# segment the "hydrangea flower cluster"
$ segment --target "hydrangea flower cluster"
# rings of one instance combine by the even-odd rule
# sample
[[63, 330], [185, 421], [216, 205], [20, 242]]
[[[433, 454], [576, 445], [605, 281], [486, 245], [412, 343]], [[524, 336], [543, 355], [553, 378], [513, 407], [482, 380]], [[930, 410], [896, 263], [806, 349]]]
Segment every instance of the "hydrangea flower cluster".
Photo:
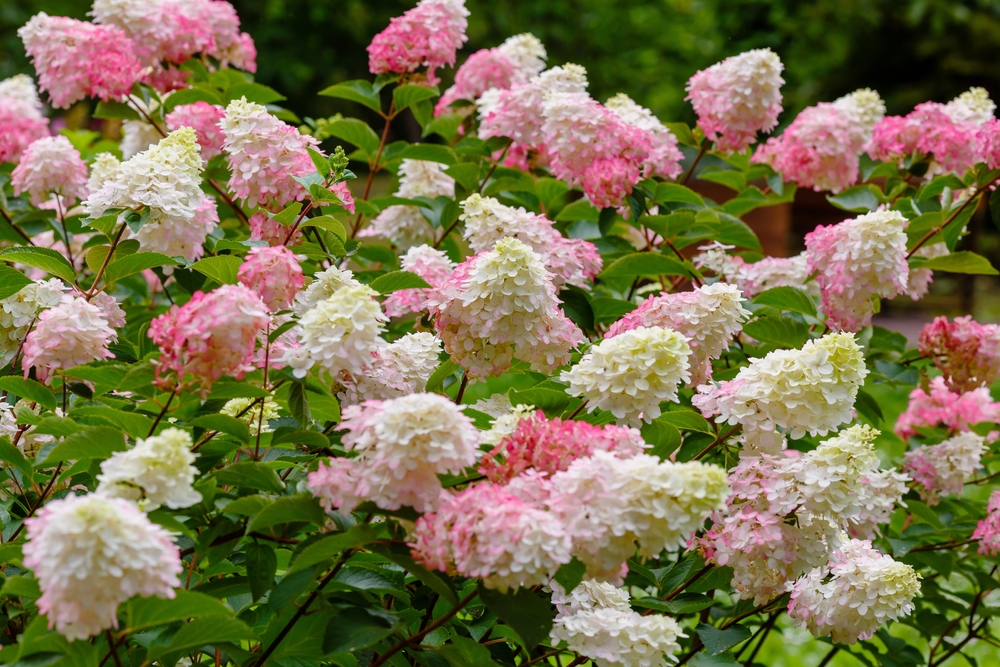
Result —
[[458, 474], [476, 461], [478, 437], [471, 422], [452, 401], [439, 395], [420, 393], [385, 401], [372, 400], [344, 409], [341, 427], [349, 432], [341, 439], [345, 449], [359, 453], [357, 457], [330, 459], [309, 476], [309, 487], [326, 506], [349, 510], [366, 500], [371, 500], [382, 509], [394, 510], [406, 505], [420, 512], [432, 511], [440, 502], [443, 490], [436, 475], [445, 473]]
[[101, 473], [98, 477], [98, 493], [135, 500], [145, 499], [147, 511], [164, 504], [171, 509], [185, 508], [200, 502], [203, 496], [192, 488], [192, 483], [199, 470], [192, 465], [197, 455], [190, 451], [193, 444], [191, 436], [185, 431], [175, 428], [166, 428], [159, 435], [137, 440], [134, 448], [121, 452], [117, 452], [101, 464]]
[[497, 376], [509, 367], [515, 357], [538, 369], [552, 369], [568, 363], [570, 350], [581, 340], [582, 333], [559, 309], [551, 274], [544, 267], [541, 256], [515, 238], [503, 238], [491, 250], [478, 253], [459, 265], [450, 278], [441, 284], [429, 301], [429, 308], [446, 351], [473, 377]]
[[[417, 205], [391, 205], [382, 210], [358, 235], [362, 237], [377, 237], [390, 240], [400, 247], [406, 249], [432, 241], [435, 232]], [[452, 199], [455, 195], [455, 180], [445, 173], [445, 166], [439, 163], [420, 160], [403, 159], [398, 170], [399, 186], [395, 195], [404, 199], [448, 197]]]
[[69, 207], [78, 199], [84, 198], [87, 193], [87, 169], [79, 153], [64, 135], [39, 139], [28, 146], [24, 151], [19, 164], [11, 174], [11, 184], [16, 196], [27, 192], [33, 204], [39, 206], [52, 195], [56, 195]]
[[899, 417], [896, 423], [895, 432], [899, 437], [905, 439], [917, 435], [920, 428], [933, 428], [940, 425], [950, 432], [969, 430], [973, 425], [985, 422], [1000, 422], [1000, 404], [992, 400], [989, 390], [983, 387], [963, 393], [958, 393], [950, 390], [944, 377], [936, 377], [931, 380], [927, 391], [920, 387], [915, 388], [910, 394], [907, 408]]
[[988, 503], [986, 517], [978, 523], [972, 535], [972, 540], [979, 540], [978, 553], [995, 557], [1000, 551], [1000, 491], [995, 491], [990, 496]]
[[383, 303], [384, 313], [390, 317], [399, 317], [411, 312], [418, 313], [428, 309], [428, 301], [434, 289], [438, 288], [451, 276], [456, 266], [444, 252], [427, 245], [420, 245], [409, 248], [400, 260], [401, 269], [416, 274], [429, 284], [431, 289], [425, 288], [415, 288], [396, 291], [389, 295]]
[[369, 361], [360, 373], [353, 374], [346, 371], [341, 372], [338, 380], [343, 389], [338, 395], [343, 404], [353, 405], [369, 399], [385, 400], [424, 391], [426, 384], [438, 366], [442, 345], [440, 339], [428, 332], [408, 333], [390, 344], [376, 347]]
[[811, 272], [807, 255], [803, 253], [790, 257], [768, 257], [749, 264], [741, 257], [727, 254], [733, 247], [714, 242], [698, 249], [702, 251], [694, 258], [695, 265], [701, 269], [707, 269], [719, 276], [720, 281], [736, 285], [746, 298], [753, 297], [768, 289], [785, 286], [798, 288], [815, 297], [820, 297], [819, 283], [815, 281], [807, 281]]
[[435, 114], [440, 115], [449, 111], [452, 104], [460, 100], [475, 101], [488, 90], [505, 90], [514, 85], [525, 83], [544, 69], [547, 55], [544, 46], [538, 38], [528, 32], [508, 38], [498, 47], [480, 50], [472, 54], [455, 73], [454, 84], [443, 92], [435, 107]]
[[165, 117], [167, 128], [172, 131], [182, 127], [189, 127], [195, 130], [202, 158], [207, 161], [223, 153], [224, 137], [220, 124], [226, 115], [225, 109], [221, 106], [202, 101], [189, 104], [176, 105]]
[[112, 357], [108, 346], [117, 339], [117, 334], [110, 326], [102, 310], [96, 305], [80, 297], [67, 294], [62, 296], [59, 304], [40, 313], [35, 327], [27, 336], [24, 342], [22, 366], [26, 378], [33, 367], [38, 378], [44, 381], [58, 370]]
[[932, 359], [943, 374], [950, 389], [961, 394], [993, 383], [1000, 375], [1000, 325], [984, 325], [974, 321], [970, 316], [954, 318], [950, 323], [946, 317], [938, 317], [921, 331], [919, 345], [921, 356]]
[[940, 494], [960, 494], [963, 485], [981, 465], [981, 458], [988, 450], [983, 437], [971, 431], [966, 431], [935, 445], [925, 445], [904, 454], [903, 470], [915, 480], [920, 497], [929, 505], [934, 505], [940, 502]]
[[458, 48], [468, 40], [466, 35], [468, 10], [464, 7], [464, 0], [420, 0], [416, 7], [393, 19], [388, 27], [376, 36], [368, 47], [369, 69], [373, 74], [413, 72], [422, 66], [427, 67], [427, 81], [433, 85], [439, 82], [434, 72], [437, 68], [454, 65]]
[[48, 119], [42, 114], [42, 106], [34, 83], [30, 77], [22, 74], [0, 81], [0, 162], [8, 162], [17, 163], [28, 146], [37, 140], [49, 136]]
[[272, 311], [282, 310], [290, 306], [299, 290], [304, 283], [305, 278], [294, 254], [284, 246], [280, 246], [251, 248], [247, 254], [247, 258], [238, 270], [238, 278], [241, 283], [257, 292], [267, 307]]

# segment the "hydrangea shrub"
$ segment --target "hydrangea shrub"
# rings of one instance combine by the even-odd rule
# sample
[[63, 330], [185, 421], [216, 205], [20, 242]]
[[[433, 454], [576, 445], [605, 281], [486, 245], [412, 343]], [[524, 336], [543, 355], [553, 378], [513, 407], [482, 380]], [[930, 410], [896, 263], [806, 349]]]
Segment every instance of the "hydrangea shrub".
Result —
[[[528, 33], [460, 59], [469, 16], [462, 0], [423, 0], [371, 39], [370, 80], [342, 81], [320, 92], [381, 116], [376, 128], [354, 118], [298, 119], [276, 91], [253, 81], [257, 50], [224, 0], [96, 0], [88, 22], [38, 13], [19, 32], [37, 73], [0, 82], [0, 411], [2, 618], [0, 664], [79, 667], [177, 665], [393, 667], [753, 665], [768, 638], [799, 628], [821, 641], [867, 665], [943, 665], [992, 637], [1000, 535], [1000, 491], [994, 491], [1000, 409], [989, 388], [1000, 376], [1000, 328], [965, 317], [935, 319], [915, 343], [872, 323], [882, 300], [924, 297], [936, 273], [996, 275], [988, 260], [961, 245], [973, 213], [987, 207], [1000, 224], [1000, 120], [982, 88], [895, 118], [868, 88], [805, 110], [776, 136], [784, 64], [767, 48], [740, 54], [692, 75], [687, 90], [698, 124], [665, 123], [622, 93], [602, 103], [589, 95], [582, 66], [548, 63], [543, 43]], [[844, 220], [812, 231], [797, 257], [766, 257], [744, 215], [793, 201], [798, 186], [825, 192]], [[122, 120], [120, 144], [83, 130], [53, 133], [43, 100], [56, 109], [89, 99], [97, 118]], [[388, 141], [402, 113], [422, 128], [421, 142]], [[718, 203], [690, 188], [695, 177], [733, 191]], [[379, 175], [399, 178], [390, 196], [373, 187]]]

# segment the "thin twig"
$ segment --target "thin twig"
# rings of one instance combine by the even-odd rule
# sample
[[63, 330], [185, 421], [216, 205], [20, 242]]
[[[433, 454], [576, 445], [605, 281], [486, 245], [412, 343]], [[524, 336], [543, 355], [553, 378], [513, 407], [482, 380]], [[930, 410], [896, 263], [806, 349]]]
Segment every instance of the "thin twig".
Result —
[[680, 182], [681, 185], [686, 185], [693, 175], [696, 167], [706, 152], [708, 147], [708, 140], [703, 140], [700, 147], [699, 152], [692, 163], [688, 170], [684, 175]]
[[54, 471], [47, 485], [37, 500], [29, 510], [28, 514], [22, 520], [20, 524], [12, 535], [7, 542], [13, 542], [19, 535], [25, 524], [25, 520], [32, 517], [41, 506], [53, 487], [57, 478], [61, 471], [63, 462], [60, 462]]
[[508, 144], [503, 150], [499, 159], [495, 160], [492, 166], [479, 186], [477, 190], [477, 194], [480, 194], [491, 176], [492, 176], [496, 169], [505, 159], [511, 144]]
[[990, 188], [999, 178], [994, 180], [978, 188], [974, 194], [966, 199], [948, 218], [943, 224], [928, 231], [908, 252], [906, 256], [907, 260], [911, 257], [928, 241], [935, 235], [940, 233], [959, 216], [966, 207], [974, 200], [978, 203], [980, 196]]
[[738, 425], [726, 433], [718, 436], [713, 442], [695, 456], [692, 460], [699, 460], [706, 455], [719, 444], [723, 442], [741, 430], [742, 426]]
[[[390, 104], [388, 113], [385, 117], [386, 121], [380, 140], [379, 146], [374, 160], [370, 165], [369, 172], [361, 200], [367, 200], [369, 196], [375, 173], [380, 170], [379, 162], [381, 158], [387, 139], [392, 120], [395, 116], [394, 112], [395, 108], [395, 101], [393, 100]], [[358, 213], [351, 230], [349, 238], [353, 239], [360, 229], [360, 224], [363, 213]]]
[[0, 206], [0, 214], [13, 229], [24, 238], [28, 245], [34, 245], [31, 239], [22, 229], [18, 227], [14, 224], [12, 219], [6, 211]]
[[826, 655], [821, 662], [817, 667], [826, 667], [837, 653], [839, 652], [840, 648], [839, 646], [834, 646]]
[[368, 667], [380, 667], [391, 657], [400, 651], [409, 646], [420, 641], [423, 637], [432, 632], [446, 623], [473, 600], [478, 592], [474, 591], [441, 617], [422, 630], [412, 635], [408, 638], [389, 649]]
[[99, 281], [102, 277], [120, 241], [127, 226], [127, 223], [123, 219], [121, 227], [114, 238], [110, 247], [103, 261], [101, 266], [96, 274], [91, 287], [85, 295], [85, 299], [88, 301], [96, 294]]
[[166, 413], [172, 401], [177, 394], [178, 388], [175, 387], [171, 392], [161, 411], [157, 416], [150, 429], [147, 435], [147, 438], [152, 436], [156, 428]]
[[464, 394], [468, 385], [468, 377], [467, 373], [463, 373], [462, 379], [455, 400], [456, 405], [461, 405], [463, 400]]
[[117, 667], [123, 667], [121, 660], [117, 652], [116, 646], [116, 642], [110, 630], [106, 630], [106, 636], [110, 649], [111, 656], [113, 657]]

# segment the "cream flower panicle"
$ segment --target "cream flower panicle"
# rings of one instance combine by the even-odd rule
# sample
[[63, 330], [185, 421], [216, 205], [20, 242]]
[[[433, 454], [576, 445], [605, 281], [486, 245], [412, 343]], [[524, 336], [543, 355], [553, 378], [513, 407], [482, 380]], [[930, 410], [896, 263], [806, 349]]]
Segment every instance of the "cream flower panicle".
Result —
[[185, 508], [198, 503], [202, 500], [201, 494], [192, 488], [193, 481], [198, 472], [192, 463], [198, 455], [190, 451], [194, 443], [189, 433], [177, 428], [166, 428], [158, 435], [138, 440], [132, 449], [115, 453], [101, 464], [101, 472], [98, 476], [98, 493], [135, 500], [143, 499], [148, 502], [143, 507], [148, 511], [164, 505], [171, 509]]

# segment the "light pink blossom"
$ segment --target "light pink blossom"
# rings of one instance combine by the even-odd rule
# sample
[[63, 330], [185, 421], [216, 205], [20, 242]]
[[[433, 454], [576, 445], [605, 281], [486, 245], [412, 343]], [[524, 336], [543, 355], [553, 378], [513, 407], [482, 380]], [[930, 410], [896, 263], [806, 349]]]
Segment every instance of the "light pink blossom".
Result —
[[117, 340], [117, 334], [110, 326], [101, 309], [78, 296], [64, 295], [59, 305], [44, 311], [39, 315], [37, 324], [25, 340], [22, 366], [26, 378], [32, 366], [40, 380], [44, 381], [56, 370], [70, 368], [97, 360], [109, 358], [114, 355], [107, 349], [109, 344]]
[[988, 388], [983, 387], [963, 393], [952, 392], [943, 376], [931, 379], [928, 393], [918, 386], [910, 394], [908, 407], [898, 418], [894, 431], [901, 438], [905, 439], [918, 434], [918, 429], [922, 427], [932, 428], [941, 425], [949, 431], [964, 431], [979, 423], [1000, 421], [1000, 403], [993, 402]]
[[67, 138], [61, 135], [39, 139], [30, 145], [21, 157], [21, 161], [11, 174], [11, 184], [16, 196], [25, 192], [29, 193], [31, 202], [37, 206], [48, 200], [53, 194], [61, 197], [67, 206], [87, 196], [87, 168], [80, 155]]
[[219, 123], [225, 116], [225, 108], [202, 101], [191, 104], [179, 105], [166, 115], [165, 119], [168, 129], [172, 131], [180, 127], [187, 126], [195, 130], [198, 144], [200, 145], [202, 158], [207, 161], [223, 152], [224, 136]]
[[26, 75], [16, 75], [0, 82], [0, 162], [18, 162], [25, 149], [36, 140], [49, 136], [48, 120], [42, 113], [42, 107], [33, 81]]
[[994, 491], [989, 498], [986, 517], [978, 522], [977, 526], [972, 535], [972, 539], [979, 540], [978, 553], [982, 555], [997, 556], [1000, 552], [1000, 491]]
[[956, 318], [950, 323], [946, 317], [938, 317], [931, 323], [925, 326], [920, 335], [919, 346], [921, 356], [932, 359], [943, 374], [952, 390], [960, 393], [991, 385], [1000, 375], [1000, 325], [990, 324], [984, 325], [974, 321], [970, 316]]
[[391, 19], [390, 25], [375, 37], [367, 48], [369, 56], [369, 68], [372, 74], [413, 72], [423, 65], [427, 67], [427, 79], [432, 84], [439, 82], [434, 71], [440, 67], [454, 65], [458, 48], [468, 40], [466, 35], [468, 10], [464, 7], [464, 0], [420, 0], [416, 7], [407, 11], [401, 16]]
[[[446, 279], [450, 277], [456, 266], [445, 253], [428, 245], [412, 246], [401, 259], [401, 270], [413, 272], [422, 278], [433, 288], [439, 287]], [[395, 291], [387, 297], [383, 303], [384, 312], [390, 317], [399, 317], [411, 312], [417, 313], [426, 310], [431, 290], [425, 287]]]
[[239, 282], [255, 291], [271, 311], [281, 310], [290, 306], [298, 290], [303, 286], [305, 279], [295, 255], [283, 245], [269, 247], [255, 247], [250, 249], [244, 262], [238, 270]]

